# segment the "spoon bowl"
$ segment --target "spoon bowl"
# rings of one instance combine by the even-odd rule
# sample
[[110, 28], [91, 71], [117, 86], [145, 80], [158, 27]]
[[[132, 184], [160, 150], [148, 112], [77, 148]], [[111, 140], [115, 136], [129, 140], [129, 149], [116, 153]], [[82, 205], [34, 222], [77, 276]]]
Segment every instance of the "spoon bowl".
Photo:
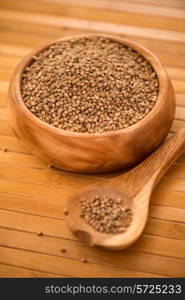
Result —
[[[124, 193], [120, 190], [114, 187], [114, 182], [110, 181], [106, 181], [106, 185], [105, 186], [101, 184], [96, 186], [90, 187], [88, 189], [81, 191], [70, 198], [66, 205], [66, 212], [71, 212], [66, 216], [66, 220], [70, 228], [75, 235], [76, 236], [91, 246], [97, 245], [103, 247], [114, 249], [116, 246], [116, 249], [122, 249], [129, 246], [134, 241], [132, 237], [134, 234], [135, 240], [139, 237], [143, 230], [147, 219], [147, 215], [149, 199], [147, 200], [145, 195], [145, 201], [140, 202], [139, 197], [133, 199], [128, 195]], [[111, 199], [121, 198], [123, 202], [123, 206], [128, 208], [132, 211], [133, 219], [129, 227], [125, 228], [125, 232], [116, 234], [112, 234], [102, 233], [95, 230], [91, 225], [87, 224], [85, 220], [80, 216], [81, 205], [80, 200], [85, 199], [91, 200], [93, 198], [97, 196], [97, 195], [101, 197], [108, 195]], [[138, 210], [140, 214], [140, 218], [137, 218]], [[150, 196], [148, 194], [148, 199]]]

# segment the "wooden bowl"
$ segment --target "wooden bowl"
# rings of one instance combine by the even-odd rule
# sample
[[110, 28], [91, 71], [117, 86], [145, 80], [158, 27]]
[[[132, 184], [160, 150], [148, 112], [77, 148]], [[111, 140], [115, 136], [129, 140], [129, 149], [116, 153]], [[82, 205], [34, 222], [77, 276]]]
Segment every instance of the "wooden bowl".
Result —
[[[175, 107], [175, 102], [173, 89], [168, 76], [160, 62], [150, 51], [134, 42], [121, 38], [101, 34], [90, 34], [94, 36], [108, 37], [113, 40], [128, 46], [137, 51], [142, 55], [150, 62], [158, 76], [160, 89], [158, 99], [154, 107], [147, 116], [135, 124], [125, 129], [103, 133], [95, 133], [93, 134], [72, 132], [56, 128], [42, 121], [31, 113], [26, 107], [21, 96], [21, 80], [22, 74], [26, 66], [31, 64], [33, 55], [49, 47], [52, 43], [48, 44], [32, 53], [24, 58], [17, 67], [11, 80], [9, 91], [9, 103], [8, 108], [11, 125], [15, 134], [24, 145], [28, 147], [30, 151], [53, 166], [66, 170], [84, 173], [97, 173], [111, 171], [132, 166], [136, 164], [142, 160], [160, 144], [166, 136], [171, 126], [174, 115]], [[74, 37], [63, 38], [57, 41], [73, 39]], [[79, 35], [75, 37], [84, 37], [90, 35]]]

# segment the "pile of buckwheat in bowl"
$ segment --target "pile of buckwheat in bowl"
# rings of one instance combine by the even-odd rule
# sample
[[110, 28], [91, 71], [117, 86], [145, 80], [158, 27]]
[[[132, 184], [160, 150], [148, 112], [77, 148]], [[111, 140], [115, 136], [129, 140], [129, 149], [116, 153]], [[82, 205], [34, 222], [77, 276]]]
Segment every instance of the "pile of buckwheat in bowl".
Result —
[[126, 128], [136, 123], [145, 117], [153, 108], [157, 100], [159, 92], [159, 84], [157, 76], [151, 64], [140, 54], [134, 50], [118, 42], [112, 40], [106, 37], [90, 36], [81, 38], [73, 38], [69, 40], [58, 41], [34, 56], [30, 64], [25, 69], [22, 75], [21, 89], [23, 100], [27, 108], [37, 117], [41, 120], [55, 127], [65, 130], [82, 133], [101, 133]]

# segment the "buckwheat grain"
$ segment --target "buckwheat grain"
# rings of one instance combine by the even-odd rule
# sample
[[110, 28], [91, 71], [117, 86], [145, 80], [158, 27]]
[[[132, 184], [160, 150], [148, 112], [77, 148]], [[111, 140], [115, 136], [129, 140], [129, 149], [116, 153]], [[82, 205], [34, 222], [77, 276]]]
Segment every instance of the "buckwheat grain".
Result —
[[126, 128], [141, 120], [151, 111], [157, 101], [159, 90], [159, 84], [157, 76], [150, 63], [142, 56], [137, 52], [128, 47], [107, 38], [93, 37], [75, 38], [68, 41], [64, 41], [58, 42], [34, 56], [30, 65], [26, 67], [22, 77], [22, 82], [21, 86], [23, 99], [28, 109], [36, 116], [43, 121], [60, 129], [84, 133], [104, 132]]
[[102, 197], [98, 196], [88, 199], [81, 198], [81, 206], [80, 217], [84, 219], [86, 223], [93, 227], [97, 231], [108, 234], [113, 233], [120, 233], [125, 232], [130, 225], [132, 218], [132, 214], [131, 209], [125, 206], [123, 200], [120, 198], [115, 198], [105, 195]]

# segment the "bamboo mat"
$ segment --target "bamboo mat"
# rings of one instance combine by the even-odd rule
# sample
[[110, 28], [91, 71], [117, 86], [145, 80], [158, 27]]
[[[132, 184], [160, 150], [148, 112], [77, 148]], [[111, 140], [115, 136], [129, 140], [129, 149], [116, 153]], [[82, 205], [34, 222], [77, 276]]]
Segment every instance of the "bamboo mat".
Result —
[[[91, 176], [79, 175], [48, 168], [47, 165], [28, 152], [20, 143], [11, 131], [6, 114], [7, 96], [8, 85], [13, 71], [20, 59], [34, 48], [57, 38], [77, 33], [94, 31], [109, 33], [126, 37], [140, 43], [148, 48], [156, 54], [165, 66], [170, 76], [176, 93], [177, 106], [175, 118], [171, 131], [172, 132], [185, 125], [185, 0], [133, 0], [129, 1], [113, 0], [34, 0], [30, 1], [20, 0], [1, 0], [0, 21], [0, 277], [185, 277], [185, 153], [171, 168], [159, 183], [152, 196], [148, 223], [140, 239], [131, 247], [124, 251], [114, 252], [96, 248], [91, 248], [76, 239], [70, 232], [64, 223], [63, 212], [64, 201], [75, 191], [84, 186], [115, 174]], [[88, 263], [81, 262], [84, 257], [88, 259]], [[66, 249], [65, 254], [60, 249]], [[3, 151], [6, 147], [7, 152]]]

